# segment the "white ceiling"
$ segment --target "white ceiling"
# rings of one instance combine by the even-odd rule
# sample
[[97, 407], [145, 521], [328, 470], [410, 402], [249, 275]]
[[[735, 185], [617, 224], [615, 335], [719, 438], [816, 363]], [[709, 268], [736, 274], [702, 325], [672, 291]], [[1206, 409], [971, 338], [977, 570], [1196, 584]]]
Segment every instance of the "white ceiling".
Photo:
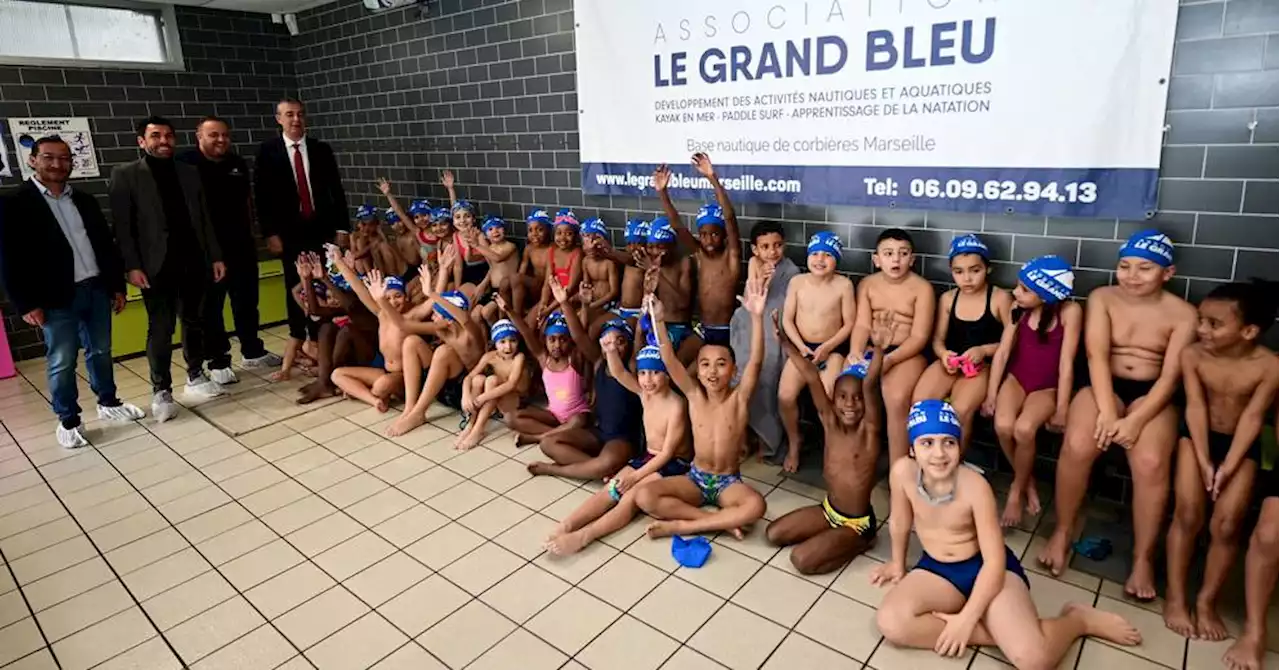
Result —
[[267, 13], [294, 13], [331, 2], [334, 0], [163, 0], [146, 0], [160, 4], [171, 4], [187, 6], [195, 6], [213, 9], [245, 11]]

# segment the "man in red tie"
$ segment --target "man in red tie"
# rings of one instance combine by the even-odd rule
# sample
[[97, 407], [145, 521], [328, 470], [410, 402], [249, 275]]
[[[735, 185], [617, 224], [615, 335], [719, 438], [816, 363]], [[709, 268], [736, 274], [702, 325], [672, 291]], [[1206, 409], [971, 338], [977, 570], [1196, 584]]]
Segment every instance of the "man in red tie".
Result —
[[256, 207], [260, 228], [270, 251], [281, 257], [284, 273], [290, 337], [301, 342], [307, 338], [308, 330], [314, 327], [287, 292], [299, 282], [294, 263], [299, 253], [310, 251], [323, 255], [322, 245], [332, 241], [336, 232], [347, 226], [347, 202], [336, 160], [329, 145], [306, 135], [306, 115], [303, 103], [287, 97], [277, 104], [275, 118], [281, 129], [281, 135], [263, 142], [256, 157], [254, 173]]

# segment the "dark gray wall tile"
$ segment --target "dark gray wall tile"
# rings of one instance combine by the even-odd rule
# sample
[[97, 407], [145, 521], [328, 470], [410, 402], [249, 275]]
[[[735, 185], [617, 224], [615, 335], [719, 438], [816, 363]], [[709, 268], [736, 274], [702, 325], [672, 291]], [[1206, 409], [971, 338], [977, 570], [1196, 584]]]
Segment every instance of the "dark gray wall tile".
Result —
[[1171, 77], [1167, 105], [1168, 110], [1207, 109], [1211, 106], [1214, 88], [1214, 75], [1183, 75]]
[[1280, 195], [1276, 181], [1251, 181], [1246, 183], [1242, 212], [1253, 214], [1277, 214], [1277, 199]]
[[1210, 3], [1208, 4], [1186, 5], [1179, 7], [1178, 12], [1175, 39], [1179, 40], [1218, 37], [1223, 34], [1223, 3]]
[[1217, 77], [1213, 97], [1213, 107], [1218, 108], [1245, 107], [1275, 107], [1280, 101], [1280, 83], [1274, 71], [1264, 70], [1256, 72], [1222, 74]]
[[1195, 239], [1197, 244], [1275, 249], [1280, 241], [1280, 230], [1275, 217], [1261, 216], [1229, 215], [1203, 213], [1199, 215]]
[[1183, 276], [1216, 279], [1230, 279], [1232, 275], [1232, 263], [1235, 251], [1231, 249], [1224, 249], [1191, 246], [1175, 249], [1175, 261], [1178, 275]]
[[1186, 111], [1172, 111], [1168, 113], [1169, 130], [1165, 140], [1170, 144], [1214, 144], [1249, 143], [1251, 133], [1249, 126], [1253, 118], [1252, 110], [1234, 109], [1232, 110]]
[[1277, 3], [1270, 0], [1231, 0], [1226, 5], [1223, 33], [1227, 35], [1268, 32], [1275, 32], [1280, 16]]
[[1160, 179], [1159, 208], [1178, 211], [1193, 211], [1238, 212], [1243, 182], [1227, 180], [1207, 181], [1183, 179]]
[[1260, 69], [1263, 64], [1263, 53], [1266, 40], [1265, 36], [1237, 37], [1180, 42], [1175, 47], [1173, 69], [1174, 74], [1214, 74], [1228, 72], [1244, 72]]
[[1205, 147], [1201, 146], [1165, 146], [1162, 151], [1160, 165], [1160, 176], [1165, 177], [1201, 177], [1204, 165]]
[[1275, 251], [1261, 251], [1239, 250], [1236, 259], [1234, 279], [1241, 281], [1256, 277], [1262, 279], [1277, 280], [1277, 268], [1280, 258]]
[[1115, 237], [1116, 221], [1112, 220], [1073, 218], [1058, 218], [1050, 217], [1048, 221], [1047, 234], [1051, 236], [1112, 239]]
[[1074, 266], [1078, 260], [1078, 250], [1081, 243], [1079, 240], [1070, 238], [1060, 238], [1040, 237], [1029, 235], [1019, 235], [1014, 238], [1013, 254], [1011, 260], [1017, 263], [1022, 263], [1039, 256], [1052, 254], [1062, 257]]
[[997, 214], [988, 214], [984, 217], [983, 230], [987, 232], [999, 232], [1014, 233], [1022, 235], [1043, 235], [1046, 227], [1046, 218], [1042, 216], [1009, 215]]
[[1122, 243], [1117, 241], [1081, 240], [1080, 245], [1079, 266], [1105, 270], [1114, 269], [1118, 260], [1118, 252]]
[[1237, 178], [1276, 179], [1278, 175], [1278, 163], [1280, 163], [1280, 154], [1275, 146], [1255, 145], [1245, 146], [1210, 146], [1208, 150], [1203, 176], [1207, 178]]

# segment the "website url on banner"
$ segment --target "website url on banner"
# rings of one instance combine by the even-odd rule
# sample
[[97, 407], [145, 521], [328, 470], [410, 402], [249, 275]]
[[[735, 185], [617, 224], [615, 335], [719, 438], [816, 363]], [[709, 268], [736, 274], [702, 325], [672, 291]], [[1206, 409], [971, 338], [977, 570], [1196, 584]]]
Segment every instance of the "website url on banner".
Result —
[[[790, 193], [799, 193], [803, 189], [800, 180], [790, 179], [763, 179], [754, 175], [746, 174], [741, 176], [721, 178], [721, 183], [726, 190], [744, 192]], [[597, 185], [604, 186], [650, 188], [653, 184], [653, 175], [626, 173], [624, 174], [599, 174], [595, 177]], [[676, 189], [709, 190], [713, 188], [709, 180], [704, 177], [692, 177], [672, 173], [668, 187]]]

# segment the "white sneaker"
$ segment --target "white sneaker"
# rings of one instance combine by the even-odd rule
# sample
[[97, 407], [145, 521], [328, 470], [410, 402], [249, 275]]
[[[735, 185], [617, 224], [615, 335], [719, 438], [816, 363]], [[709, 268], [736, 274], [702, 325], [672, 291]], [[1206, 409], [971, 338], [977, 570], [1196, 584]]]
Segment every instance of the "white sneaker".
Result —
[[57, 441], [62, 447], [71, 449], [87, 447], [90, 444], [83, 434], [83, 425], [79, 425], [73, 428], [65, 428], [59, 423], [57, 427], [56, 434]]
[[120, 405], [111, 407], [100, 405], [97, 406], [98, 419], [125, 422], [137, 420], [144, 418], [145, 414], [142, 409], [129, 403], [121, 403]]
[[199, 374], [197, 377], [188, 379], [185, 389], [187, 395], [205, 398], [211, 398], [223, 395], [227, 392], [216, 382], [209, 379], [203, 374]]
[[216, 383], [220, 385], [234, 384], [239, 381], [235, 373], [229, 366], [225, 368], [211, 368], [209, 371], [209, 377]]
[[261, 356], [253, 358], [245, 358], [241, 364], [242, 368], [248, 370], [261, 370], [277, 368], [282, 365], [283, 359], [278, 355], [272, 352], [268, 352]]
[[178, 407], [173, 399], [171, 391], [159, 391], [153, 395], [152, 412], [153, 417], [159, 422], [165, 422], [175, 417], [178, 413]]

